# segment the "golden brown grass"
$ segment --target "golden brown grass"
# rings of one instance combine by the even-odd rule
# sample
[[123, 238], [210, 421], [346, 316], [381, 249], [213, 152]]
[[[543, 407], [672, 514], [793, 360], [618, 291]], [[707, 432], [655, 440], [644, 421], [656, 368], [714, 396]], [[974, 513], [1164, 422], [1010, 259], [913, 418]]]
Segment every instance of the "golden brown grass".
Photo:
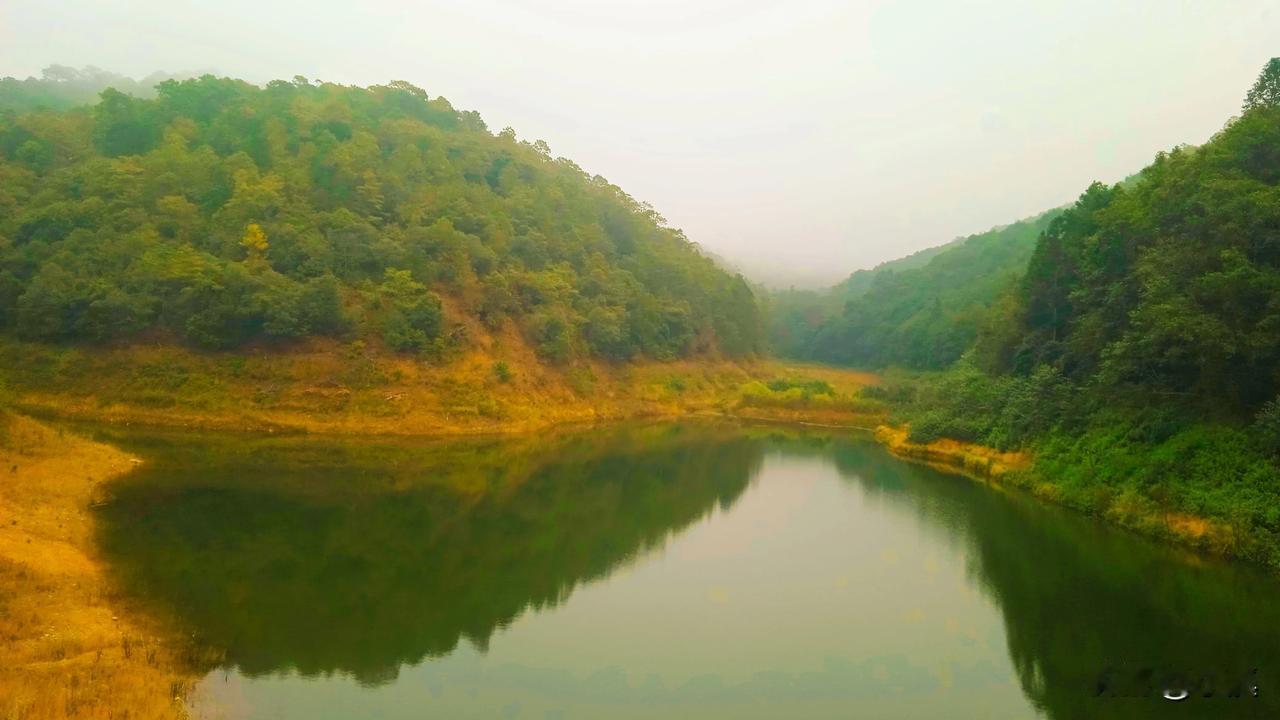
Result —
[[103, 483], [132, 468], [132, 458], [110, 447], [63, 433], [26, 418], [0, 416], [0, 547], [0, 720], [39, 720], [63, 718], [175, 718], [184, 715], [181, 701], [174, 699], [185, 695], [190, 677], [180, 669], [186, 663], [158, 627], [122, 605], [112, 592], [93, 548], [91, 507]]
[[[32, 413], [99, 421], [216, 429], [370, 434], [445, 435], [502, 432], [526, 432], [554, 425], [646, 417], [673, 417], [697, 414], [737, 414], [743, 386], [752, 380], [799, 376], [827, 381], [840, 392], [850, 395], [876, 378], [870, 374], [813, 366], [788, 365], [773, 361], [736, 362], [716, 360], [614, 364], [591, 362], [563, 368], [541, 362], [516, 335], [495, 339], [443, 363], [407, 357], [352, 344], [318, 341], [287, 351], [249, 351], [236, 354], [200, 353], [173, 346], [137, 346], [89, 351], [24, 344], [0, 345], [0, 358], [9, 358], [19, 405]], [[815, 408], [808, 412], [809, 420], [838, 421], [840, 414]], [[772, 419], [797, 420], [807, 415], [779, 409], [766, 412]]]
[[1017, 451], [1002, 451], [985, 446], [945, 438], [926, 443], [916, 443], [909, 440], [909, 428], [883, 425], [876, 429], [875, 437], [892, 452], [902, 457], [918, 460], [954, 472], [959, 472], [973, 477], [999, 481], [1012, 472], [1025, 469], [1031, 465], [1032, 459], [1029, 453]]

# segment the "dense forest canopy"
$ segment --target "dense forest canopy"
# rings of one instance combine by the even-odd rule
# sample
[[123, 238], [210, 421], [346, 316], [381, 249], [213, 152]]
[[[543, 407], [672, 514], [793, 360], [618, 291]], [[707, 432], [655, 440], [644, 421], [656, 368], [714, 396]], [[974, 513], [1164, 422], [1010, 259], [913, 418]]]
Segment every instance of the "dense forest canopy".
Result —
[[652, 209], [564, 158], [553, 158], [544, 142], [519, 142], [510, 129], [492, 134], [480, 117], [401, 81], [363, 89], [297, 79], [258, 85], [210, 76], [160, 82], [152, 100], [106, 88], [95, 105], [70, 108], [28, 101], [40, 88], [65, 82], [47, 75], [42, 81], [6, 82], [0, 108], [0, 330], [33, 340], [67, 342], [125, 341], [135, 338], [171, 338], [203, 348], [232, 348], [251, 341], [279, 341], [316, 335], [379, 339], [398, 351], [437, 352], [467, 343], [470, 329], [516, 327], [545, 358], [560, 362], [588, 356], [618, 360], [640, 356], [668, 359], [713, 351], [739, 357], [762, 349], [762, 331], [754, 295], [742, 278], [725, 273]]
[[1000, 373], [1026, 374], [1047, 365], [1071, 379], [1106, 386], [1130, 386], [1200, 399], [1216, 407], [1251, 412], [1280, 392], [1280, 96], [1266, 89], [1280, 80], [1280, 61], [1272, 61], [1247, 100], [1245, 110], [1204, 146], [1161, 153], [1132, 186], [1094, 184], [1041, 234], [1019, 287], [981, 340], [979, 355], [987, 369]]

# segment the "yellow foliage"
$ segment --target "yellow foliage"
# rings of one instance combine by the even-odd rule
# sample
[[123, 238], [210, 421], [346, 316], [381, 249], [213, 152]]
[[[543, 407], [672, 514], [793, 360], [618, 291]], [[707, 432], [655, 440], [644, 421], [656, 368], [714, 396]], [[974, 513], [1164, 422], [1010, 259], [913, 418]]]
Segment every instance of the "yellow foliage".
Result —
[[255, 223], [251, 223], [247, 225], [245, 233], [241, 241], [241, 245], [245, 248], [250, 259], [264, 257], [269, 246], [266, 234], [259, 224]]
[[985, 480], [1001, 481], [1012, 472], [1023, 470], [1031, 466], [1032, 458], [1029, 453], [1021, 451], [1001, 451], [981, 445], [945, 438], [926, 443], [916, 443], [909, 440], [909, 428], [883, 425], [876, 429], [875, 437], [892, 452], [901, 457], [912, 459]]

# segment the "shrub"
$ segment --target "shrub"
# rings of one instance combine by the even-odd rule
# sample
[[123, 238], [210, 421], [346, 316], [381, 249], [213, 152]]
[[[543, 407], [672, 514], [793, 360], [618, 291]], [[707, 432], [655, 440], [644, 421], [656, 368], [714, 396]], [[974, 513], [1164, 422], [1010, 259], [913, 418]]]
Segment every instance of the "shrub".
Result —
[[440, 337], [443, 325], [443, 311], [439, 297], [414, 280], [408, 270], [387, 269], [381, 293], [389, 303], [390, 309], [383, 322], [383, 336], [388, 345], [396, 350], [421, 352], [427, 350]]
[[509, 382], [513, 379], [513, 374], [508, 365], [505, 361], [497, 361], [493, 367], [493, 373], [498, 382], [505, 384]]
[[1257, 413], [1253, 429], [1260, 446], [1264, 452], [1273, 455], [1280, 454], [1280, 396], [1269, 402]]
[[744, 384], [740, 390], [739, 407], [808, 409], [813, 408], [852, 413], [881, 413], [888, 407], [882, 402], [857, 395], [842, 396], [823, 380], [773, 380], [766, 383], [756, 380]]

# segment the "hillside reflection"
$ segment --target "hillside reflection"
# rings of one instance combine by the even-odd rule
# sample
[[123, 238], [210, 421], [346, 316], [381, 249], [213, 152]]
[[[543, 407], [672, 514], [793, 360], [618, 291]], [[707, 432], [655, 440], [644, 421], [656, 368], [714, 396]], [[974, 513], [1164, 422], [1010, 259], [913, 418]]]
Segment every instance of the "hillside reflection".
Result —
[[[870, 497], [916, 515], [925, 531], [945, 534], [966, 548], [970, 573], [997, 605], [1005, 624], [1008, 649], [1024, 693], [1035, 707], [1054, 720], [1187, 717], [1202, 718], [1280, 717], [1280, 581], [1260, 569], [1208, 560], [1140, 538], [1064, 509], [1051, 507], [1020, 493], [1002, 491], [894, 460], [868, 441], [776, 434], [773, 446], [786, 453], [830, 456], [845, 477], [858, 484]], [[1228, 697], [1242, 679], [1258, 681], [1257, 698], [1244, 682], [1244, 697]], [[1175, 703], [1161, 697], [1164, 689], [1186, 689], [1191, 697]]]
[[741, 494], [760, 464], [762, 444], [727, 427], [629, 428], [577, 437], [454, 442], [449, 444], [337, 443], [306, 439], [249, 441], [239, 438], [114, 438], [150, 458], [148, 464], [115, 488], [114, 500], [101, 509], [100, 543], [128, 592], [198, 635], [199, 641], [225, 652], [226, 663], [249, 676], [291, 668], [305, 675], [343, 671], [370, 685], [394, 680], [401, 666], [451, 652], [463, 638], [484, 649], [493, 633], [525, 612], [560, 604], [581, 584], [606, 576], [718, 507], [727, 509]]
[[[718, 509], [733, 507], [771, 456], [812, 458], [816, 469], [761, 478], [804, 485], [833, 465], [843, 479], [826, 481], [861, 502], [862, 520], [890, 517], [902, 536], [957, 553], [969, 585], [980, 587], [1003, 621], [1006, 649], [1023, 695], [1042, 714], [1052, 719], [1275, 717], [1280, 696], [1280, 581], [1254, 568], [1207, 561], [1025, 497], [895, 460], [869, 440], [841, 435], [713, 425], [631, 427], [576, 435], [442, 443], [346, 442], [310, 438], [259, 440], [222, 437], [111, 437], [149, 459], [145, 466], [114, 488], [114, 498], [100, 509], [101, 544], [127, 593], [176, 622], [249, 678], [292, 669], [304, 675], [347, 673], [367, 685], [391, 682], [406, 665], [449, 654], [464, 640], [483, 650], [495, 633], [524, 614], [560, 605], [581, 585], [605, 578]], [[778, 670], [735, 683], [663, 691], [647, 685], [609, 685], [607, 697], [634, 708], [688, 701], [729, 709], [745, 701], [803, 704], [885, 696], [884, 677], [919, 697], [945, 697], [946, 684], [930, 669], [928, 651], [874, 658], [854, 641], [846, 658], [822, 658], [821, 670]], [[772, 557], [759, 546], [749, 556], [726, 556], [725, 562], [760, 562], [773, 589], [793, 560]], [[752, 624], [801, 628], [787, 616], [810, 599], [781, 592], [775, 617], [750, 616]], [[974, 664], [966, 687], [982, 688], [1009, 677], [1008, 670]], [[1227, 698], [1235, 683], [1256, 666], [1259, 697]], [[737, 518], [762, 498], [806, 497], [798, 485], [795, 493], [754, 495], [735, 510]], [[849, 508], [830, 504], [810, 521], [833, 517], [837, 529]], [[813, 536], [797, 552], [817, 554], [834, 536]], [[1181, 704], [1159, 698], [1165, 686], [1193, 693]], [[890, 582], [889, 570], [866, 564], [864, 580]], [[468, 667], [439, 664], [440, 676], [465, 679]], [[767, 657], [767, 638], [754, 647]], [[854, 602], [847, 613], [868, 612]]]

